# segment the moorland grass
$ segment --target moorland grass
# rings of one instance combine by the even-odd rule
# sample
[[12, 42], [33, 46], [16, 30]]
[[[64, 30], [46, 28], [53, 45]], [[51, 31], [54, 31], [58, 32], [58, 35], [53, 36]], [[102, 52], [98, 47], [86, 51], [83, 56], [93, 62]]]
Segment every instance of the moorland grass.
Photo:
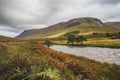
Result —
[[79, 56], [76, 56], [60, 52], [54, 51], [49, 48], [45, 47], [40, 44], [25, 42], [8, 42], [4, 43], [2, 42], [0, 46], [0, 62], [1, 60], [0, 67], [0, 80], [119, 80], [120, 78], [119, 73], [120, 75], [120, 66], [114, 64], [102, 63]]

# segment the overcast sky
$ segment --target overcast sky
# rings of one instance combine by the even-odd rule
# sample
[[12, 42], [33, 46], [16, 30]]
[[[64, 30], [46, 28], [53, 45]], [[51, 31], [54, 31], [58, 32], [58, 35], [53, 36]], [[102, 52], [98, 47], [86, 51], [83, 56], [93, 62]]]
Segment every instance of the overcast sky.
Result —
[[85, 17], [92, 17], [101, 19], [103, 22], [110, 21], [120, 21], [120, 0], [0, 0], [0, 35], [10, 36], [12, 37], [17, 35], [23, 31], [24, 30], [40, 28], [46, 27], [46, 26], [60, 22], [66, 21], [74, 18]]

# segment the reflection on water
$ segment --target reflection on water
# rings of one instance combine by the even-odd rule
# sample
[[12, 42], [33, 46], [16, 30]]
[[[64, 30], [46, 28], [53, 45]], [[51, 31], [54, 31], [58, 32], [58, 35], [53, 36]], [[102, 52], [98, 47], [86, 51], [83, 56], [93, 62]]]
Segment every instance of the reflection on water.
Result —
[[120, 65], [120, 49], [115, 49], [107, 48], [93, 47], [76, 47], [64, 46], [58, 45], [54, 45], [52, 46], [51, 47], [51, 48], [57, 51], [59, 51], [72, 54], [79, 56], [82, 56], [92, 59], [103, 62], [114, 63]]

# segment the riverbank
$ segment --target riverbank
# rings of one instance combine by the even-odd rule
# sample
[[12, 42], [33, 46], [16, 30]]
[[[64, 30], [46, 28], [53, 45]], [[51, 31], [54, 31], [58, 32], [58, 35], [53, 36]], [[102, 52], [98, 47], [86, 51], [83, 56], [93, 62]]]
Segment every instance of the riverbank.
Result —
[[106, 45], [94, 44], [96, 45], [90, 44], [82, 44], [84, 45], [76, 44], [59, 44], [56, 43], [52, 45], [63, 45], [67, 46], [80, 47], [98, 47], [107, 48], [111, 48], [120, 49], [120, 45], [115, 46], [117, 45]]
[[83, 45], [76, 43], [71, 44], [67, 44], [67, 41], [65, 40], [52, 40], [52, 39], [50, 40], [54, 43], [53, 44], [57, 45], [61, 45], [74, 46], [88, 47], [99, 47], [112, 48], [120, 48], [120, 39], [106, 39], [108, 38], [102, 39], [104, 38], [100, 39], [102, 38], [97, 39], [93, 38], [94, 39], [88, 39], [88, 40], [83, 42]]
[[64, 80], [79, 80], [77, 79], [84, 80], [119, 80], [120, 78], [119, 73], [120, 75], [120, 66], [119, 66], [115, 64], [102, 63], [97, 61], [86, 58], [85, 57], [77, 56], [74, 55], [61, 52], [55, 51], [42, 45], [37, 43], [23, 42], [6, 42], [0, 44], [0, 62], [1, 60], [0, 67], [0, 80], [5, 80], [10, 79], [8, 80], [21, 79], [25, 79], [30, 80], [28, 79], [39, 80]]
[[[67, 65], [68, 65], [72, 68], [70, 69], [73, 69], [79, 73], [80, 67], [79, 67], [80, 65], [83, 70], [82, 72], [87, 75], [90, 74], [89, 77], [90, 78], [92, 78], [89, 80], [108, 80], [106, 79], [110, 80], [114, 80], [114, 79], [113, 77], [120, 79], [120, 77], [118, 76], [117, 75], [117, 74], [113, 76], [115, 70], [116, 74], [117, 73], [119, 74], [120, 72], [120, 65], [113, 64], [109, 64], [104, 62], [102, 63], [98, 61], [92, 60], [94, 59], [89, 59], [85, 57], [80, 56], [76, 56], [72, 54], [65, 53], [52, 50], [52, 52], [50, 48], [44, 47], [46, 49], [43, 49], [43, 47], [41, 47], [38, 49], [45, 51], [43, 50], [48, 49], [48, 52], [46, 53], [50, 53], [51, 57], [52, 56], [59, 61], [61, 61]], [[117, 72], [116, 72], [115, 68], [116, 70], [117, 68]], [[40, 46], [39, 44], [38, 46]]]

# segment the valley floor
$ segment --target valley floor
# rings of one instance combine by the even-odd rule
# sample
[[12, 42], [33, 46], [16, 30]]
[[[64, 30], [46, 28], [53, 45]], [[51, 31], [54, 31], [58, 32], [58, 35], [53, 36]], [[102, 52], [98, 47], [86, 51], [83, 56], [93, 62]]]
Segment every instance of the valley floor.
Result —
[[0, 42], [0, 62], [1, 60], [0, 67], [0, 80], [119, 80], [120, 78], [119, 73], [120, 75], [120, 66], [115, 64], [102, 63], [92, 60], [88, 59], [84, 57], [71, 55], [66, 53], [58, 52], [44, 46], [38, 43], [22, 42]]

